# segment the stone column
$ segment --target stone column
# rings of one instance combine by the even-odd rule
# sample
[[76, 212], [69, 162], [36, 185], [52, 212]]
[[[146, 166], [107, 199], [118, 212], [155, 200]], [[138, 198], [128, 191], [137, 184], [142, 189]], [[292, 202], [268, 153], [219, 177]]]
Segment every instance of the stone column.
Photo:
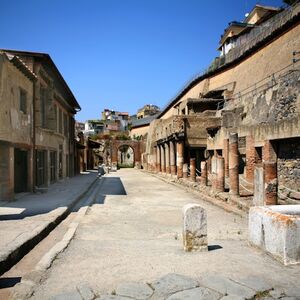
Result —
[[188, 252], [195, 251], [208, 251], [207, 230], [207, 216], [206, 212], [200, 205], [194, 204], [188, 204], [183, 207], [183, 241], [184, 251]]
[[229, 177], [229, 139], [224, 139], [223, 146], [223, 155], [224, 159], [225, 175], [227, 177]]
[[170, 154], [170, 167], [171, 173], [172, 175], [176, 175], [176, 171], [175, 158], [176, 152], [175, 154], [175, 149], [174, 142], [172, 141], [170, 141], [170, 148], [169, 146]]
[[177, 176], [178, 178], [182, 178], [183, 176], [183, 171], [184, 153], [184, 142], [182, 141], [178, 141], [177, 144]]
[[207, 162], [205, 161], [201, 161], [201, 174], [200, 183], [203, 185], [207, 186]]
[[265, 190], [264, 191], [264, 201], [266, 205], [277, 205], [277, 163], [271, 161], [267, 161], [263, 163], [264, 171], [264, 181], [265, 185], [264, 186]]
[[165, 173], [166, 169], [165, 171], [165, 155], [164, 146], [162, 145], [160, 145], [161, 162], [161, 172], [164, 173]]
[[161, 164], [160, 151], [160, 147], [158, 144], [156, 147], [156, 171], [157, 173], [161, 172]]
[[238, 134], [236, 133], [230, 133], [229, 138], [229, 169], [230, 189], [230, 194], [237, 195], [239, 194], [239, 174], [238, 169], [239, 165], [238, 146]]
[[210, 178], [212, 189], [216, 191], [217, 189], [217, 157], [214, 155], [211, 159], [211, 173]]
[[254, 177], [254, 173], [256, 157], [255, 149], [254, 138], [251, 136], [246, 136], [246, 179], [251, 183], [253, 183]]
[[170, 157], [169, 144], [167, 143], [165, 143], [165, 157], [166, 169], [166, 173], [168, 174], [172, 173], [170, 171]]
[[188, 164], [186, 163], [184, 164], [183, 165], [183, 178], [186, 178], [184, 179], [188, 178]]
[[224, 192], [225, 184], [225, 167], [224, 158], [222, 157], [218, 157], [217, 160], [217, 171], [216, 186], [216, 190], [219, 192]]
[[276, 150], [274, 145], [270, 140], [266, 140], [264, 144], [263, 151], [263, 158], [262, 156], [263, 161], [272, 161], [276, 162], [277, 160], [277, 155]]
[[196, 162], [195, 158], [191, 158], [190, 161], [190, 177], [191, 181], [196, 182]]

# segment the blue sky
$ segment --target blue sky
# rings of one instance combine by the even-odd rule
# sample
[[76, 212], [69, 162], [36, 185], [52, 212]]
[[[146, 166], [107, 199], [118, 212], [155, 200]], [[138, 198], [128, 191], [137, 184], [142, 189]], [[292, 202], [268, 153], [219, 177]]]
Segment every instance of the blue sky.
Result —
[[192, 0], [99, 0], [87, 1], [63, 0], [20, 0], [14, 1], [0, 0], [1, 8], [1, 16], [0, 20], [1, 30], [0, 48], [14, 49], [49, 53], [82, 107], [82, 111], [75, 118], [81, 121], [99, 118], [104, 107], [133, 114], [145, 104], [151, 103], [162, 107], [177, 94], [187, 81], [207, 67], [217, 54], [216, 49], [221, 35], [230, 21], [242, 21], [246, 12], [249, 12], [256, 3], [275, 6], [283, 5], [281, 0], [266, 0], [262, 1], [246, 0], [218, 0], [214, 1]]

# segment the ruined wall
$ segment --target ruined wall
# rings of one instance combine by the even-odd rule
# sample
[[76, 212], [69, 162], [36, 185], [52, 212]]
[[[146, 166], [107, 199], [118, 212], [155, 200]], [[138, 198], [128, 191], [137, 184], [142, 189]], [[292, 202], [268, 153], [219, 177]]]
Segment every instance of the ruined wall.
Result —
[[[199, 94], [204, 94], [209, 91], [229, 85], [235, 86], [233, 92], [235, 95], [267, 77], [291, 64], [293, 57], [293, 51], [300, 49], [300, 28], [299, 24], [287, 32], [278, 37], [271, 43], [262, 48], [235, 66], [215, 75], [205, 79], [198, 83], [187, 91], [173, 106], [177, 106], [180, 102], [189, 98], [199, 98]], [[160, 117], [164, 119], [177, 113], [176, 109], [171, 108]]]
[[278, 182], [278, 186], [280, 193], [293, 199], [300, 201], [300, 193], [295, 193], [292, 191], [300, 192], [300, 138], [295, 138], [278, 142], [278, 156], [277, 160]]
[[213, 149], [222, 148], [224, 138], [227, 138], [229, 132], [233, 131], [237, 132], [240, 136], [252, 135], [255, 141], [255, 146], [263, 146], [264, 141], [267, 139], [273, 140], [299, 136], [300, 94], [300, 63], [298, 68], [287, 70], [274, 80], [268, 80], [259, 90], [254, 91], [232, 101], [222, 112], [222, 128], [213, 139], [209, 139], [208, 148]]

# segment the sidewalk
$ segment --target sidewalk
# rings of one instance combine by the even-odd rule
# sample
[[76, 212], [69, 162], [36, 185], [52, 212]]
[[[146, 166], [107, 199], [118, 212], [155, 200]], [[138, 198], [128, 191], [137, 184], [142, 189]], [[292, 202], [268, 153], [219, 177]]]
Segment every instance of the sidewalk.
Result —
[[47, 193], [27, 194], [13, 202], [0, 202], [0, 276], [43, 238], [67, 215], [69, 210], [88, 190], [95, 181], [97, 177], [97, 172], [91, 171], [54, 184], [50, 186]]

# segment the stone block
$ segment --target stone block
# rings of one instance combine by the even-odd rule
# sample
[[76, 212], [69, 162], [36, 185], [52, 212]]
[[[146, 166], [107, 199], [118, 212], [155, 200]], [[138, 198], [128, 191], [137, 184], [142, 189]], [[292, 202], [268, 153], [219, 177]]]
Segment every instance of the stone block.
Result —
[[147, 284], [135, 282], [126, 282], [121, 284], [117, 287], [116, 292], [117, 295], [131, 298], [139, 300], [149, 299], [153, 293], [153, 290]]
[[237, 296], [248, 299], [255, 297], [256, 291], [250, 288], [236, 282], [228, 278], [218, 275], [210, 275], [210, 274], [205, 276], [200, 279], [200, 283], [201, 287], [202, 285], [219, 292], [220, 293], [224, 295]]
[[188, 204], [183, 207], [183, 236], [184, 250], [188, 252], [193, 251], [208, 251], [207, 230], [207, 216], [206, 212], [200, 205], [196, 204]]
[[185, 276], [173, 273], [164, 276], [151, 284], [154, 290], [154, 293], [151, 299], [156, 299], [165, 298], [170, 295], [183, 290], [190, 289], [197, 287], [199, 285], [197, 281], [195, 279]]
[[254, 191], [253, 204], [256, 206], [263, 206], [264, 204], [264, 171], [262, 167], [256, 167], [254, 173]]
[[116, 170], [117, 172], [117, 164], [116, 163], [112, 163], [111, 167], [111, 171], [115, 172]]
[[179, 292], [174, 294], [167, 298], [167, 300], [183, 300], [187, 299], [192, 300], [219, 300], [222, 295], [219, 293], [205, 287], [197, 287], [199, 288], [190, 289]]
[[285, 265], [295, 264], [300, 263], [300, 205], [279, 205], [281, 206], [255, 207], [250, 208], [249, 215], [249, 242], [254, 245], [264, 250], [280, 261]]

